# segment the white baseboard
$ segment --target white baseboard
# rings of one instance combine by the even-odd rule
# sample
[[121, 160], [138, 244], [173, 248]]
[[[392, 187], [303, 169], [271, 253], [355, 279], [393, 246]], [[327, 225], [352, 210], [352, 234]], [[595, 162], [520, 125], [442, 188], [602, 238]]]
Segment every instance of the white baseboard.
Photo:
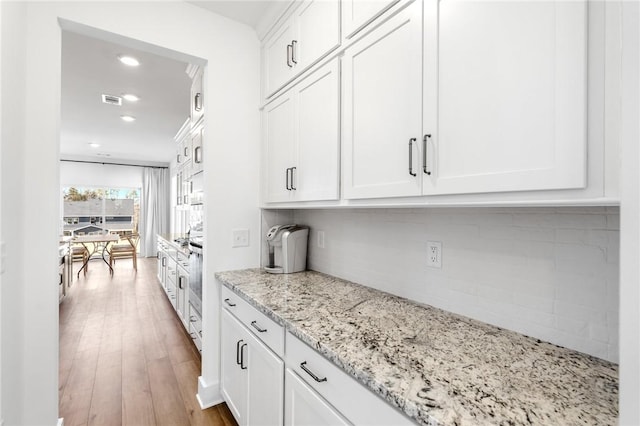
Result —
[[198, 392], [196, 396], [202, 410], [224, 402], [220, 389], [219, 382], [208, 384], [205, 382], [202, 376], [198, 376]]
[[64, 424], [64, 420], [63, 418], [59, 418], [57, 422], [57, 426], [63, 426]]

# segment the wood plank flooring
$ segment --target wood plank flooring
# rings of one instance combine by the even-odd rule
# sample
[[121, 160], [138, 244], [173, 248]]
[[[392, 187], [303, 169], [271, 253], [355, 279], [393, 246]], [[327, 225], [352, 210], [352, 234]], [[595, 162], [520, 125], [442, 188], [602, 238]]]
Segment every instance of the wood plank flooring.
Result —
[[[138, 259], [138, 272], [134, 271], [130, 260], [118, 260], [113, 277], [109, 274], [107, 266], [102, 261], [92, 260], [86, 276], [75, 277], [71, 287], [60, 307], [59, 414], [63, 418], [65, 426], [112, 425], [193, 425], [238, 426], [224, 403], [202, 411], [195, 397], [197, 390], [197, 378], [200, 373], [200, 356], [156, 279], [156, 258]], [[75, 262], [74, 271], [78, 270], [80, 263]]]

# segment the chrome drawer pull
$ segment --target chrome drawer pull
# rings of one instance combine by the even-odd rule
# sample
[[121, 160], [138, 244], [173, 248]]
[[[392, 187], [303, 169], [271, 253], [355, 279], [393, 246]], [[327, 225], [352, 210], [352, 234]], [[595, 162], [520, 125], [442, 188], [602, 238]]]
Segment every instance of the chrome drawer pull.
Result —
[[235, 307], [237, 305], [233, 303], [231, 303], [229, 298], [227, 298], [223, 300], [225, 301], [223, 302], [227, 303], [227, 305], [231, 307]]
[[300, 367], [307, 373], [317, 382], [326, 382], [327, 380], [327, 378], [325, 377], [321, 379], [307, 368], [306, 365], [307, 362], [305, 361], [300, 364]]
[[257, 320], [256, 322], [255, 320], [251, 322], [251, 326], [256, 329], [259, 333], [267, 332], [267, 329], [264, 329], [257, 325]]

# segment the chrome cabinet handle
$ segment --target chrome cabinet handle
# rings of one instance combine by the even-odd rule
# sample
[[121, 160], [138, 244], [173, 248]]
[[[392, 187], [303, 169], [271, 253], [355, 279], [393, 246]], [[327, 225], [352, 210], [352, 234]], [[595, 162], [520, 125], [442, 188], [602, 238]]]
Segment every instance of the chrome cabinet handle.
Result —
[[240, 363], [241, 369], [247, 369], [247, 366], [244, 365], [244, 348], [248, 346], [249, 345], [245, 343], [241, 346], [240, 347]]
[[255, 320], [251, 322], [251, 326], [256, 329], [259, 333], [267, 332], [267, 329], [264, 329], [257, 325], [257, 320], [256, 322]]
[[202, 148], [201, 146], [197, 146], [194, 150], [194, 159], [195, 163], [199, 163], [198, 164], [202, 162]]
[[289, 44], [287, 46], [287, 64], [290, 69], [293, 65], [291, 63], [290, 59], [293, 55], [293, 46]]
[[163, 257], [162, 260], [162, 266], [165, 267], [166, 267], [166, 257]]
[[427, 165], [427, 143], [429, 138], [431, 138], [431, 134], [425, 134], [423, 138], [423, 172], [428, 175], [431, 175], [431, 171], [428, 170]]
[[184, 152], [183, 154], [185, 158], [189, 156], [189, 151], [188, 147], [184, 147]]
[[235, 303], [231, 303], [229, 298], [227, 298], [223, 300], [225, 301], [223, 302], [227, 303], [227, 305], [231, 307], [235, 307], [236, 305]]
[[194, 98], [194, 107], [195, 111], [199, 111], [198, 112], [202, 110], [202, 95], [201, 93], [197, 93]]
[[291, 168], [287, 168], [286, 171], [286, 189], [290, 191], [291, 189], [292, 191], [292, 185], [290, 185], [290, 176]]
[[197, 322], [197, 320], [194, 316], [190, 316], [190, 322], [195, 323], [193, 322]]
[[292, 167], [291, 170], [291, 190], [297, 190], [297, 189], [294, 185], [294, 171], [298, 169], [296, 167]]
[[295, 58], [296, 49], [297, 45], [297, 40], [292, 40], [291, 49], [291, 61], [293, 64], [297, 64], [297, 60]]
[[300, 364], [300, 367], [307, 373], [317, 382], [323, 382], [327, 381], [327, 378], [325, 377], [321, 379], [315, 374], [309, 370], [306, 366], [307, 362], [305, 361]]
[[160, 253], [158, 250], [157, 255], [157, 259], [160, 259]]
[[178, 281], [178, 285], [180, 289], [184, 289], [183, 280], [186, 277], [182, 276], [179, 276]]
[[181, 156], [182, 155], [178, 154], [176, 156], [177, 163], [181, 163]]
[[237, 365], [241, 365], [240, 352], [240, 346], [242, 342], [243, 344], [243, 340], [239, 340], [237, 343], [236, 348], [236, 361]]
[[417, 174], [413, 172], [413, 144], [416, 140], [416, 138], [411, 138], [409, 141], [409, 174], [412, 176], [416, 176]]

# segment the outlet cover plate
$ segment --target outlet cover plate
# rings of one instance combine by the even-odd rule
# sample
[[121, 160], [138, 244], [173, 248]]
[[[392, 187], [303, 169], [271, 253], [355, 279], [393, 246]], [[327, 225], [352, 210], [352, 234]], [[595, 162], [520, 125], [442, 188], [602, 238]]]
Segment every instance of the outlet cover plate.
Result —
[[232, 247], [249, 247], [249, 229], [232, 229]]
[[442, 243], [434, 241], [427, 241], [427, 266], [435, 268], [442, 268]]

